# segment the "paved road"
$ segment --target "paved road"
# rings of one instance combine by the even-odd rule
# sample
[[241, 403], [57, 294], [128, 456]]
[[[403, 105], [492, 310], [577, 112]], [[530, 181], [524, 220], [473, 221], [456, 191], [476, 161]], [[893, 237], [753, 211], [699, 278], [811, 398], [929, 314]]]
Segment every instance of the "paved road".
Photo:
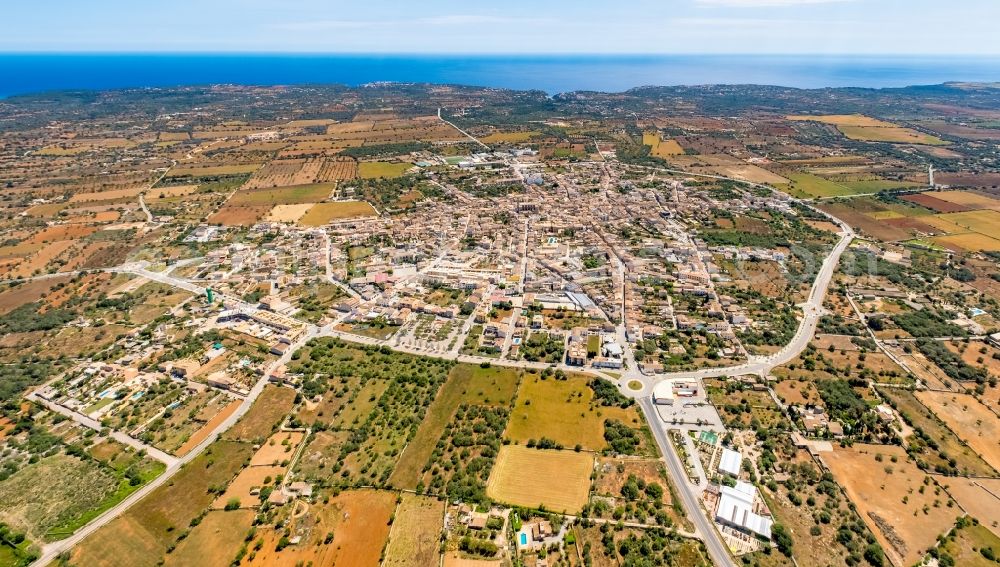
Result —
[[474, 142], [482, 147], [487, 151], [491, 151], [490, 147], [473, 136], [464, 130], [460, 128], [451, 122], [443, 118], [440, 107], [437, 113], [439, 119], [467, 137]]
[[[714, 522], [710, 521], [701, 508], [699, 501], [688, 480], [688, 476], [680, 459], [669, 440], [664, 428], [652, 426], [651, 429], [663, 456], [669, 472], [678, 487], [681, 500], [688, 517], [692, 520], [708, 551], [713, 563], [717, 567], [736, 567], [725, 544], [716, 530]], [[662, 422], [649, 396], [640, 400], [640, 404], [647, 421], [651, 424]]]
[[153, 216], [146, 204], [144, 200], [144, 197], [141, 193], [139, 196], [139, 203], [142, 210], [146, 217], [148, 223], [153, 222]]
[[[621, 388], [625, 395], [637, 398], [660, 448], [670, 472], [679, 486], [682, 502], [702, 537], [713, 561], [718, 566], [729, 567], [734, 565], [724, 543], [710, 520], [701, 510], [697, 495], [692, 489], [680, 460], [666, 436], [664, 425], [655, 410], [650, 395], [654, 382], [671, 378], [702, 378], [753, 373], [762, 374], [795, 358], [811, 340], [822, 312], [822, 303], [841, 255], [853, 240], [854, 234], [850, 227], [835, 217], [822, 213], [842, 228], [841, 239], [822, 265], [806, 303], [802, 305], [803, 318], [792, 340], [777, 353], [736, 366], [661, 374], [651, 378], [642, 376], [632, 367], [619, 382], [620, 388], [626, 379], [639, 379], [645, 387], [639, 392]], [[383, 346], [419, 355], [441, 357], [440, 353], [427, 352], [407, 346], [393, 345], [388, 342], [336, 331], [332, 324], [321, 328], [310, 325], [303, 337], [289, 348], [284, 356], [270, 366], [235, 413], [224, 422], [205, 440], [156, 479], [64, 540], [46, 545], [40, 558], [33, 565], [45, 565], [57, 556], [118, 516], [169, 479], [186, 463], [192, 460], [248, 411], [265, 386], [269, 375], [278, 365], [287, 363], [293, 353], [316, 336], [336, 336], [346, 341]], [[449, 353], [448, 359], [475, 364], [484, 362], [504, 366], [541, 369], [553, 367], [605, 377], [602, 373], [563, 365], [503, 360]], [[133, 273], [198, 294], [204, 293], [204, 288], [172, 276], [146, 270], [144, 265], [131, 264], [113, 268], [108, 271]], [[729, 179], [721, 176], [702, 175], [661, 168], [651, 168], [693, 176]]]
[[102, 514], [81, 528], [71, 536], [65, 539], [47, 544], [42, 549], [41, 555], [31, 566], [42, 567], [54, 561], [59, 554], [70, 549], [87, 537], [125, 512], [135, 504], [166, 483], [185, 465], [196, 458], [222, 434], [240, 420], [249, 410], [255, 401], [263, 391], [270, 375], [278, 366], [288, 363], [294, 353], [319, 333], [314, 326], [289, 348], [283, 356], [272, 363], [253, 387], [236, 411], [225, 420], [204, 440], [184, 456], [179, 458], [158, 477], [132, 494], [117, 505]]
[[[53, 411], [73, 420], [79, 424], [99, 432], [105, 429], [101, 423], [87, 416], [55, 403], [39, 397], [34, 392], [26, 396], [30, 400], [40, 404]], [[108, 436], [139, 451], [145, 451], [149, 456], [166, 464], [168, 467], [177, 463], [178, 458], [119, 431], [114, 431]]]

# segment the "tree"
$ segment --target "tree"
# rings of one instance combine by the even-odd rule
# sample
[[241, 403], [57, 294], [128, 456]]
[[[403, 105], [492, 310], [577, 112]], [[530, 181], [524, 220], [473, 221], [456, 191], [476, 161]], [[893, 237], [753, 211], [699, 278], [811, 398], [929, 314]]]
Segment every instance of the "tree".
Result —
[[793, 540], [783, 525], [777, 524], [772, 525], [771, 533], [772, 539], [780, 552], [788, 557], [792, 557]]

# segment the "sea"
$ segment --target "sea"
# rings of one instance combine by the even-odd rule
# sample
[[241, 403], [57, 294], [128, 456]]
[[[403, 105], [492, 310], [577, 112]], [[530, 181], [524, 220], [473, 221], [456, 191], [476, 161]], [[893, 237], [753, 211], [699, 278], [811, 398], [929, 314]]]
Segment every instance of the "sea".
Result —
[[574, 91], [617, 92], [646, 85], [760, 84], [801, 88], [852, 87], [879, 88], [937, 84], [950, 81], [1000, 82], [1000, 57], [951, 57], [780, 55], [632, 55], [623, 56], [577, 55], [570, 56], [428, 55], [236, 54], [0, 54], [0, 97], [45, 91], [214, 84], [268, 85], [335, 84], [357, 85], [380, 81], [456, 84], [515, 89], [536, 89], [552, 94]]

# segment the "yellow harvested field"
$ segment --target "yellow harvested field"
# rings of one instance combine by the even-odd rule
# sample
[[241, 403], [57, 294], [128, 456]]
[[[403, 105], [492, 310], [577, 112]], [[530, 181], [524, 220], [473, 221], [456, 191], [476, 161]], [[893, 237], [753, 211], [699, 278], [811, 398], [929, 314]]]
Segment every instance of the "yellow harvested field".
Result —
[[861, 141], [869, 141], [934, 145], [946, 145], [946, 142], [934, 136], [921, 133], [915, 130], [867, 116], [856, 115], [793, 115], [786, 118], [795, 121], [813, 121], [833, 125], [848, 138]]
[[268, 214], [265, 220], [272, 222], [284, 222], [293, 223], [299, 220], [311, 208], [316, 205], [313, 203], [303, 203], [300, 204], [276, 205]]
[[968, 394], [934, 391], [916, 392], [917, 398], [987, 462], [996, 470], [1000, 470], [1000, 418], [974, 397]]
[[444, 514], [444, 502], [433, 498], [406, 493], [402, 493], [390, 534], [382, 565], [390, 567], [423, 567], [427, 565], [437, 565], [440, 554], [440, 537]]
[[358, 176], [365, 179], [386, 178], [394, 178], [402, 176], [408, 170], [414, 166], [410, 163], [380, 162], [361, 162], [358, 166]]
[[590, 378], [572, 374], [567, 380], [542, 380], [538, 375], [527, 375], [521, 384], [514, 409], [511, 414], [504, 437], [524, 445], [529, 439], [540, 440], [543, 436], [572, 449], [577, 443], [587, 450], [600, 451], [608, 446], [604, 436], [604, 421], [608, 419], [617, 420], [633, 428], [641, 427], [642, 421], [634, 408], [624, 409], [617, 407], [608, 407], [593, 403], [593, 391], [588, 384]]
[[669, 157], [685, 154], [684, 150], [676, 140], [665, 140], [660, 137], [658, 133], [654, 132], [647, 132], [643, 134], [643, 144], [651, 147], [651, 155], [658, 157]]
[[978, 520], [995, 534], [1000, 536], [1000, 479], [974, 478], [944, 478], [940, 482], [951, 496], [958, 504], [960, 508]]
[[1000, 251], [1000, 240], [995, 239], [990, 237], [975, 233], [968, 233], [966, 234], [957, 234], [932, 238], [931, 241], [946, 248], [952, 249], [957, 248], [968, 251], [974, 251], [995, 252]]
[[246, 510], [236, 510], [232, 511], [214, 511], [207, 514], [198, 525], [191, 530], [188, 536], [179, 542], [174, 550], [165, 557], [163, 563], [165, 567], [183, 567], [192, 565], [215, 566], [228, 565], [239, 550], [251, 528], [254, 518], [253, 512]]
[[160, 132], [158, 135], [158, 140], [164, 142], [187, 141], [191, 139], [189, 132]]
[[131, 198], [137, 198], [139, 194], [143, 192], [145, 188], [137, 187], [128, 189], [112, 190], [99, 192], [81, 193], [76, 193], [70, 197], [69, 202], [73, 203], [122, 199]]
[[309, 209], [297, 222], [302, 226], [322, 226], [332, 221], [351, 218], [377, 216], [375, 209], [368, 203], [364, 201], [341, 201], [337, 202], [319, 203]]
[[970, 191], [944, 191], [932, 193], [932, 196], [938, 199], [978, 209], [989, 209], [1000, 210], [1000, 199], [992, 198], [983, 194]]
[[949, 530], [954, 524], [957, 511], [947, 505], [950, 499], [943, 494], [936, 496], [933, 484], [921, 491], [925, 480], [930, 478], [909, 460], [904, 448], [893, 445], [873, 445], [857, 444], [849, 448], [834, 447], [833, 453], [823, 453], [823, 460], [857, 508], [859, 515], [873, 533], [894, 565], [914, 565], [936, 542], [937, 536]]
[[164, 187], [151, 189], [147, 191], [144, 197], [146, 201], [152, 201], [187, 195], [193, 193], [197, 190], [198, 185], [180, 185], [178, 186]]
[[755, 165], [746, 164], [744, 165], [735, 165], [721, 166], [712, 168], [713, 171], [721, 175], [743, 180], [753, 183], [777, 185], [790, 183], [788, 179]]
[[273, 486], [275, 479], [280, 475], [285, 474], [285, 467], [277, 466], [251, 466], [243, 469], [229, 485], [224, 493], [217, 498], [212, 505], [213, 509], [224, 509], [227, 503], [234, 499], [239, 500], [241, 508], [256, 508], [261, 504], [259, 496], [251, 493], [255, 489], [260, 489], [266, 486]]
[[519, 445], [506, 445], [501, 447], [487, 485], [487, 495], [495, 500], [516, 505], [533, 508], [543, 505], [550, 511], [577, 513], [587, 502], [591, 475], [595, 458], [589, 453], [584, 452], [530, 449]]
[[958, 225], [939, 214], [934, 215], [924, 216], [920, 218], [920, 221], [931, 226], [945, 234], [962, 233], [968, 232], [968, 229]]
[[66, 203], [46, 203], [42, 204], [36, 205], [26, 210], [25, 213], [28, 216], [40, 218], [50, 218], [56, 216], [60, 211], [69, 205]]
[[304, 437], [303, 432], [279, 432], [271, 436], [252, 457], [250, 464], [252, 466], [267, 466], [265, 465], [277, 466], [285, 461], [289, 461], [293, 455], [295, 450], [302, 441]]
[[291, 128], [300, 128], [320, 126], [326, 126], [335, 123], [335, 120], [329, 119], [302, 119], [291, 121], [284, 125], [284, 127]]
[[946, 142], [934, 136], [922, 133], [908, 128], [895, 126], [885, 127], [843, 126], [836, 126], [846, 137], [855, 140], [864, 141], [917, 144], [924, 145], [946, 145]]
[[813, 121], [840, 126], [877, 127], [890, 127], [895, 125], [891, 123], [882, 121], [878, 119], [858, 114], [850, 115], [793, 115], [787, 116], [787, 120], [800, 121]]
[[942, 219], [960, 228], [952, 232], [965, 232], [969, 231], [978, 233], [993, 238], [1000, 238], [1000, 211], [985, 209], [979, 210], [950, 213], [945, 213], [934, 215], [933, 219]]

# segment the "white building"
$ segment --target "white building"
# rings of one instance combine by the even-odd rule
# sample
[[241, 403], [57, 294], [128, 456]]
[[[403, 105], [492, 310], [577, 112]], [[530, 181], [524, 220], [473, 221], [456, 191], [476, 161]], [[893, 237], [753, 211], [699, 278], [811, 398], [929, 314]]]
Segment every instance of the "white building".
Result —
[[668, 380], [657, 382], [654, 386], [652, 394], [654, 404], [667, 405], [673, 405], [675, 400], [674, 390], [672, 382]]
[[740, 453], [723, 447], [722, 455], [719, 462], [718, 469], [721, 472], [736, 477], [740, 476], [739, 475], [742, 462], [742, 457]]
[[757, 489], [752, 484], [738, 480], [735, 487], [722, 486], [720, 490], [720, 497], [715, 519], [721, 523], [729, 525], [735, 528], [752, 532], [767, 538], [771, 538], [771, 527], [773, 522], [771, 518], [760, 515], [754, 512], [754, 503]]

